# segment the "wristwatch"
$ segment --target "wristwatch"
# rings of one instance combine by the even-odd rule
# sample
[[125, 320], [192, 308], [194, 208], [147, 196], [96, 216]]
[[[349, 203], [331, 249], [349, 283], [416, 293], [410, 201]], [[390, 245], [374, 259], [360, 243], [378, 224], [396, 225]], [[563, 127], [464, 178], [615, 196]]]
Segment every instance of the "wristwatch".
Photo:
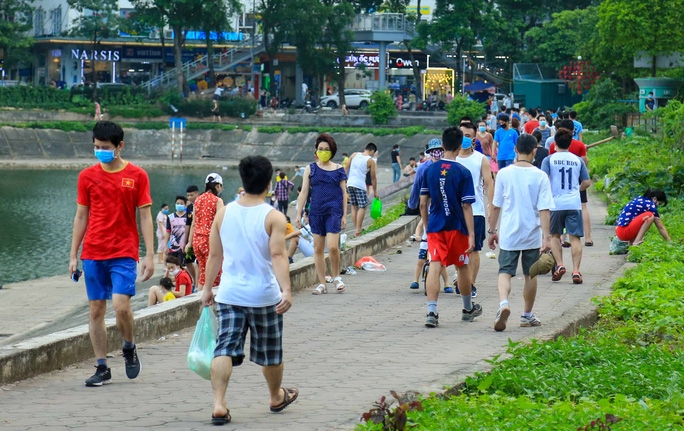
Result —
[[496, 234], [498, 230], [496, 229], [492, 230], [488, 230], [487, 233], [491, 235], [494, 234]]

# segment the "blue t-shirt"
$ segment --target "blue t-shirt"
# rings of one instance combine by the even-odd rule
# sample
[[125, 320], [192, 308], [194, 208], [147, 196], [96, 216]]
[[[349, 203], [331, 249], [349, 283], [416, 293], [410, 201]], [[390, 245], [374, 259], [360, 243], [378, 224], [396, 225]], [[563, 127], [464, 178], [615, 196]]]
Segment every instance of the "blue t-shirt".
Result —
[[583, 132], [583, 128], [582, 123], [576, 120], [573, 120], [574, 125], [573, 138], [573, 139], [578, 140], [579, 140], [579, 134]]
[[410, 196], [407, 204], [409, 208], [414, 210], [419, 208], [420, 200], [420, 193], [426, 170], [433, 162], [433, 158], [429, 158], [428, 160], [419, 165], [416, 171], [416, 175], [412, 187]]
[[494, 139], [498, 143], [497, 152], [497, 160], [514, 160], [516, 156], [515, 153], [515, 147], [518, 137], [518, 132], [514, 129], [499, 129], [495, 132]]
[[429, 196], [431, 200], [429, 211], [427, 233], [459, 230], [462, 234], [469, 235], [462, 209], [462, 203], [475, 203], [475, 194], [472, 176], [469, 170], [454, 160], [443, 159], [434, 163], [427, 169], [421, 190], [421, 195]]
[[626, 205], [623, 209], [616, 223], [617, 226], [628, 226], [632, 220], [641, 214], [648, 211], [652, 212], [656, 218], [660, 218], [657, 205], [649, 198], [643, 196], [639, 196]]

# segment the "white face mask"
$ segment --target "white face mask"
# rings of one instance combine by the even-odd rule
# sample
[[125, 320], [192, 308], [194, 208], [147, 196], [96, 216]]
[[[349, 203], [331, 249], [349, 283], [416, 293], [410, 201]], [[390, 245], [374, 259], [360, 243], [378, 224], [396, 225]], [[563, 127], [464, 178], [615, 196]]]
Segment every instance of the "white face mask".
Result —
[[181, 269], [177, 268], [173, 270], [168, 273], [173, 276], [175, 276], [181, 271], [179, 270]]

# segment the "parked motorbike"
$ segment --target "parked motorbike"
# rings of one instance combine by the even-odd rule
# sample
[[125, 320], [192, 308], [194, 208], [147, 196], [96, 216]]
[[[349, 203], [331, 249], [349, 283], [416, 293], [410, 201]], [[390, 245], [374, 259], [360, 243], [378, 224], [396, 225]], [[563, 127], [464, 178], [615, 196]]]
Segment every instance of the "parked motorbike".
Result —
[[302, 113], [317, 113], [319, 109], [320, 111], [321, 106], [320, 105], [316, 106], [314, 106], [310, 100], [307, 100], [304, 107], [302, 109]]

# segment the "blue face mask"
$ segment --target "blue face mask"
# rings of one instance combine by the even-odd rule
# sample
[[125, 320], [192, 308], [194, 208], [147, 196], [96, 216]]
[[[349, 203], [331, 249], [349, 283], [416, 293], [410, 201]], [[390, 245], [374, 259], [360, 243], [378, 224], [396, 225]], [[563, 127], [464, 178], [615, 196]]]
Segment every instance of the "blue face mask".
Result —
[[163, 214], [167, 215], [169, 214], [169, 210], [168, 209], [164, 209], [162, 210]]
[[547, 122], [543, 120], [539, 122], [540, 126], [543, 127], [547, 125]]
[[94, 152], [95, 157], [102, 163], [103, 163], [107, 164], [111, 162], [116, 158], [114, 150], [101, 150], [95, 149]]
[[185, 211], [186, 209], [185, 205], [181, 204], [177, 204], [175, 205], [176, 211], [181, 212]]
[[462, 147], [465, 151], [465, 149], [469, 149], [472, 145], [472, 139], [467, 137], [463, 137], [462, 143]]
[[479, 126], [479, 128], [478, 128], [480, 132], [484, 132], [486, 131], [486, 127], [484, 126]]

